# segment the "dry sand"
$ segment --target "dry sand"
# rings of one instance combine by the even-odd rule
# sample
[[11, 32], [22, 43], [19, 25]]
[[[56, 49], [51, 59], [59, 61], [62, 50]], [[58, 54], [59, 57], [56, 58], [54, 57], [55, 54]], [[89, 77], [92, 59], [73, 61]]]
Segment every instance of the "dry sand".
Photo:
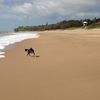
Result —
[[[68, 30], [48, 31], [40, 33], [40, 37], [38, 39], [28, 40], [21, 43], [17, 43], [16, 46], [6, 52], [6, 58], [2, 59], [0, 59], [0, 100], [100, 100], [100, 31], [99, 29], [91, 30], [86, 30], [79, 29], [75, 30]], [[40, 56], [41, 57], [27, 57], [25, 52], [24, 49], [30, 47], [31, 47], [35, 48], [36, 54]]]

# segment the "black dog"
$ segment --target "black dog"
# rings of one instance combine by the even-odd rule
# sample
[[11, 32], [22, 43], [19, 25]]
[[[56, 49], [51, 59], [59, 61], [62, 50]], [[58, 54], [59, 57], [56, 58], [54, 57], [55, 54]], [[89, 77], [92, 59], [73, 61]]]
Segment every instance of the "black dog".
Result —
[[33, 48], [29, 48], [31, 49], [25, 49], [26, 52], [27, 50], [27, 57], [28, 55], [31, 56], [30, 54], [34, 54], [35, 56], [35, 52]]

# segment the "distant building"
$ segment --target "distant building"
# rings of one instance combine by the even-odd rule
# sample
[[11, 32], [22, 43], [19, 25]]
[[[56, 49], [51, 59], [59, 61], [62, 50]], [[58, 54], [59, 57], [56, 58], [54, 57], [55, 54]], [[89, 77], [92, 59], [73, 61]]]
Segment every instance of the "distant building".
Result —
[[96, 25], [100, 26], [100, 22], [97, 22]]
[[83, 21], [83, 28], [86, 28], [88, 24], [88, 22], [87, 21]]

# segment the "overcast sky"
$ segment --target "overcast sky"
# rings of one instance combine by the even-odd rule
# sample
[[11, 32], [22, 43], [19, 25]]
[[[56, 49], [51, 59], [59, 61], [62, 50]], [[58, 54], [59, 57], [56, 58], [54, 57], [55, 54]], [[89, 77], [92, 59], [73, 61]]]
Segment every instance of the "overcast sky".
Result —
[[65, 19], [76, 19], [89, 18], [100, 17], [100, 0], [0, 0], [0, 31], [9, 31], [16, 27], [20, 25], [34, 25], [43, 24], [48, 22], [51, 23]]

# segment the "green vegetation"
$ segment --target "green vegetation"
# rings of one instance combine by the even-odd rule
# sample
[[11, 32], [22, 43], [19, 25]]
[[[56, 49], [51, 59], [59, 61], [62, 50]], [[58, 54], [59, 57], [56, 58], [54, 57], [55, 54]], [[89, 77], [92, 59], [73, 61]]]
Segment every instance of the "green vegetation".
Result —
[[62, 29], [75, 28], [79, 28], [83, 26], [83, 21], [87, 21], [88, 23], [87, 29], [88, 27], [89, 29], [92, 28], [100, 27], [100, 25], [96, 25], [97, 22], [100, 22], [100, 18], [96, 19], [98, 18], [93, 18], [95, 19], [91, 19], [77, 20], [64, 20], [60, 22], [53, 24], [48, 24], [48, 23], [45, 25], [31, 26], [19, 26], [19, 27], [14, 29], [15, 32], [22, 31], [40, 31], [49, 30]]
[[100, 25], [95, 25], [97, 24], [93, 23], [86, 28], [88, 29], [99, 28], [100, 28]]

